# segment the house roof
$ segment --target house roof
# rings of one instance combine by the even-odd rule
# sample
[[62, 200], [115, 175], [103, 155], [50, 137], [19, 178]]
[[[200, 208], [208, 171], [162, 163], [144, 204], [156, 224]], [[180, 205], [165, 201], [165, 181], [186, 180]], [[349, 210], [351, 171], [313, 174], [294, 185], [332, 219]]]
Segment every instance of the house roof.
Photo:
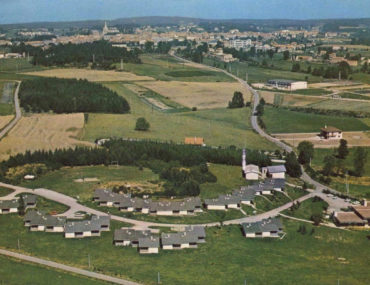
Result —
[[10, 200], [0, 200], [0, 209], [4, 209], [17, 208], [19, 207], [19, 204], [18, 199], [14, 199]]
[[211, 199], [205, 199], [205, 204], [208, 205], [223, 205], [238, 204], [241, 202], [241, 198], [237, 196], [231, 195], [221, 195], [217, 198]]
[[143, 230], [125, 229], [116, 229], [114, 233], [114, 241], [121, 240], [138, 241], [139, 238], [149, 237], [151, 234], [152, 233], [148, 230]]
[[204, 143], [204, 139], [201, 137], [186, 137], [184, 142], [186, 143], [184, 144], [199, 145], [203, 145]]
[[256, 222], [252, 223], [244, 223], [242, 224], [242, 228], [245, 234], [250, 233], [256, 233], [265, 232], [278, 231], [276, 232], [282, 231], [283, 226], [281, 220], [278, 218], [271, 218], [267, 219], [264, 219], [261, 221]]
[[91, 231], [100, 231], [100, 230], [103, 225], [109, 225], [110, 220], [110, 216], [92, 216], [91, 220], [75, 221], [68, 221], [65, 226], [65, 232], [68, 233], [82, 232]]
[[138, 239], [139, 247], [140, 248], [158, 248], [159, 246], [159, 237], [149, 236], [151, 237], [146, 237], [140, 238]]
[[22, 195], [24, 203], [27, 204], [36, 204], [37, 200], [37, 196], [32, 194], [24, 194]]
[[26, 222], [26, 221], [30, 223], [30, 226], [44, 226], [46, 227], [51, 226], [55, 227], [59, 226], [64, 226], [66, 222], [66, 218], [64, 217], [58, 217], [44, 214], [43, 212], [35, 211], [37, 210], [33, 210], [31, 211], [27, 211], [24, 217], [24, 221]]
[[273, 166], [267, 166], [267, 169], [269, 173], [277, 173], [286, 172], [286, 170], [285, 165], [277, 165]]
[[233, 191], [233, 195], [239, 197], [241, 201], [251, 201], [253, 200], [255, 196], [255, 192], [254, 190], [247, 187], [240, 187], [242, 188]]
[[342, 132], [341, 130], [335, 127], [331, 126], [327, 126], [323, 128], [321, 128], [321, 131], [326, 132]]
[[200, 237], [204, 238], [206, 237], [206, 233], [204, 227], [202, 226], [192, 226], [194, 225], [185, 227], [185, 231], [187, 232], [191, 232], [199, 238]]
[[249, 164], [247, 165], [246, 165], [244, 169], [245, 173], [259, 173], [259, 167], [257, 165]]
[[184, 231], [186, 232], [170, 233], [162, 233], [161, 235], [161, 239], [162, 245], [172, 245], [177, 244], [196, 243], [198, 240], [198, 236], [196, 235], [192, 232], [188, 232]]
[[353, 208], [354, 210], [361, 218], [369, 220], [370, 218], [370, 206], [354, 206]]
[[364, 222], [356, 213], [352, 212], [337, 212], [335, 217], [339, 223], [344, 224], [363, 224]]

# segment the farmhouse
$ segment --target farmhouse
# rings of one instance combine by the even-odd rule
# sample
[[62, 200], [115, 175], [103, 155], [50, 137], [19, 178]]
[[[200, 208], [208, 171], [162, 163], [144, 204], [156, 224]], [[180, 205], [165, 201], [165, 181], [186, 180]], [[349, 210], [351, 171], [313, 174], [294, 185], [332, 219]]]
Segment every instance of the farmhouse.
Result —
[[320, 137], [322, 137], [325, 139], [342, 139], [342, 132], [341, 130], [331, 126], [326, 126], [323, 128], [321, 128]]
[[37, 211], [33, 210], [27, 212], [24, 217], [24, 226], [29, 227], [30, 232], [31, 231], [35, 231], [58, 232], [64, 232], [64, 227], [66, 222], [66, 218], [64, 217], [57, 217], [49, 215], [45, 215], [44, 213]]
[[100, 236], [101, 231], [109, 231], [110, 220], [110, 216], [91, 216], [91, 220], [75, 221], [68, 221], [65, 226], [65, 238], [79, 238], [95, 236]]
[[287, 90], [291, 91], [303, 89], [307, 89], [307, 82], [305, 81], [298, 81], [279, 79], [271, 79], [273, 80], [268, 80], [268, 81], [266, 85], [268, 87], [274, 88], [282, 90]]
[[191, 248], [196, 248], [197, 246], [198, 241], [198, 237], [194, 234], [192, 232], [188, 232], [184, 231], [186, 232], [172, 233], [162, 233], [161, 238], [162, 249], [167, 250], [178, 249]]
[[270, 219], [265, 219], [261, 221], [252, 223], [244, 223], [240, 226], [242, 226], [243, 233], [246, 238], [268, 237], [279, 237], [279, 234], [282, 232], [283, 228], [281, 220], [277, 218], [268, 218]]
[[154, 254], [158, 253], [159, 249], [160, 242], [158, 237], [150, 236], [151, 237], [147, 237], [139, 238], [138, 243], [138, 249], [140, 254]]
[[262, 167], [262, 176], [263, 178], [268, 177], [270, 177], [274, 179], [285, 179], [285, 177], [286, 169], [284, 165], [278, 165], [274, 166]]
[[0, 214], [14, 213], [18, 212], [18, 210], [19, 204], [18, 199], [14, 199], [10, 200], [0, 200]]
[[363, 226], [365, 225], [365, 221], [355, 213], [353, 212], [334, 212], [334, 222], [339, 226]]
[[139, 239], [142, 238], [149, 237], [152, 233], [148, 230], [144, 230], [124, 229], [116, 229], [114, 233], [114, 239], [113, 241], [114, 245], [119, 246], [128, 246], [137, 247], [139, 242]]
[[205, 144], [204, 139], [201, 137], [186, 137], [184, 143], [189, 145], [193, 145], [204, 146]]

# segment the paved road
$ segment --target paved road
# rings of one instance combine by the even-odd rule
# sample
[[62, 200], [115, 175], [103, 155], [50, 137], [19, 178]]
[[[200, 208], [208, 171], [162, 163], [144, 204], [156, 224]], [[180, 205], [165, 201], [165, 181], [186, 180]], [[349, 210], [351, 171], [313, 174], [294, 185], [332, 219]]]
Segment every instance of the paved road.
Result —
[[115, 284], [130, 285], [139, 285], [139, 283], [129, 281], [118, 278], [113, 277], [106, 275], [85, 270], [74, 267], [69, 266], [59, 263], [54, 262], [47, 260], [34, 257], [6, 250], [0, 249], [0, 254], [10, 257], [16, 258], [25, 261], [38, 264], [45, 266], [51, 267], [56, 269], [70, 272], [88, 277], [110, 282]]
[[20, 107], [18, 94], [21, 83], [21, 81], [18, 81], [18, 85], [15, 91], [14, 98], [14, 102], [16, 114], [15, 118], [0, 132], [0, 140], [14, 127], [21, 118], [21, 116], [22, 116]]

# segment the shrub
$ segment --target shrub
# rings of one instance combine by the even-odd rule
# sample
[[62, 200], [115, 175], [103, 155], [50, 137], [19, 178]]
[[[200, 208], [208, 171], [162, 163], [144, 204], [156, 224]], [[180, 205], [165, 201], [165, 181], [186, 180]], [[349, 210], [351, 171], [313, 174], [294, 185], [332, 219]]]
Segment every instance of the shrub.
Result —
[[145, 131], [149, 130], [150, 126], [149, 122], [145, 119], [145, 118], [141, 117], [137, 119], [136, 123], [135, 130], [140, 131]]

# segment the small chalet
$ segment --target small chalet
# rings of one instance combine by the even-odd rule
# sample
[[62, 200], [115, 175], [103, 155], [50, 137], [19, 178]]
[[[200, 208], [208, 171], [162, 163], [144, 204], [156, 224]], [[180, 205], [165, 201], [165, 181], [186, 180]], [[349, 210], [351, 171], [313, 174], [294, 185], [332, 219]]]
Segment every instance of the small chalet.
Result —
[[203, 146], [205, 145], [204, 140], [202, 137], [186, 137], [184, 143], [190, 145], [194, 145]]
[[264, 219], [264, 220], [252, 223], [245, 223], [241, 224], [244, 235], [246, 238], [269, 237], [279, 237], [279, 235], [282, 231], [283, 230], [283, 226], [281, 220], [277, 218], [271, 218], [267, 219]]
[[149, 237], [139, 238], [138, 241], [138, 249], [140, 254], [157, 254], [159, 251], [160, 242], [158, 237], [151, 236]]
[[323, 128], [321, 128], [320, 137], [322, 137], [325, 139], [342, 139], [342, 132], [341, 130], [331, 126], [326, 126]]

